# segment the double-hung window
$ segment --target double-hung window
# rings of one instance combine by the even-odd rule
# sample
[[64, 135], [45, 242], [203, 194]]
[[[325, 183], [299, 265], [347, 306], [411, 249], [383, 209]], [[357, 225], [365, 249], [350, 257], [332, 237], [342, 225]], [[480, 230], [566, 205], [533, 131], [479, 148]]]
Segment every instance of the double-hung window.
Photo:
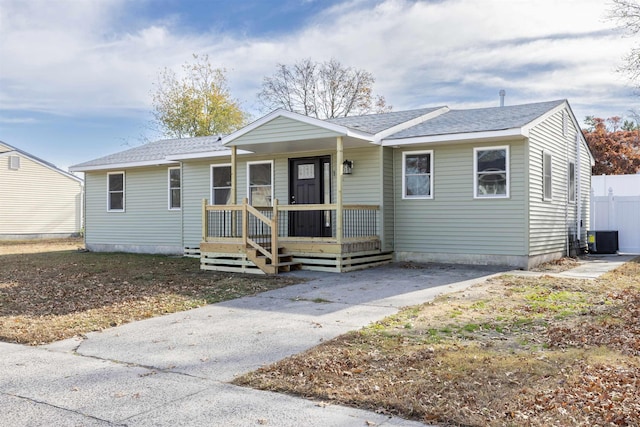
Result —
[[474, 148], [474, 198], [505, 198], [509, 197], [509, 150], [507, 145], [502, 147], [490, 147]]
[[107, 175], [107, 209], [111, 212], [124, 212], [125, 208], [125, 172], [109, 172]]
[[543, 200], [552, 200], [553, 196], [552, 185], [552, 157], [551, 153], [543, 152]]
[[179, 210], [181, 207], [181, 167], [169, 167], [168, 170], [168, 187], [169, 209], [172, 210]]
[[270, 206], [273, 198], [273, 177], [272, 173], [273, 169], [273, 164], [270, 160], [266, 162], [249, 162], [247, 165], [247, 175], [249, 203], [254, 206]]
[[213, 205], [225, 205], [230, 203], [231, 199], [231, 165], [226, 164], [224, 165], [211, 165], [211, 201]]
[[433, 198], [433, 151], [417, 151], [413, 152], [403, 152], [403, 198], [408, 199], [429, 199]]

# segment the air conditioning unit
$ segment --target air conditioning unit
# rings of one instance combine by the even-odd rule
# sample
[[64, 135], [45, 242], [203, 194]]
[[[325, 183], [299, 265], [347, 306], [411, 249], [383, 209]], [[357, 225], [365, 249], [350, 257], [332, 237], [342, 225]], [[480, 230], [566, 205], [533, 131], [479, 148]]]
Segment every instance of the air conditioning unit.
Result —
[[588, 231], [587, 236], [587, 240], [589, 252], [599, 254], [616, 254], [619, 248], [618, 235], [618, 231]]

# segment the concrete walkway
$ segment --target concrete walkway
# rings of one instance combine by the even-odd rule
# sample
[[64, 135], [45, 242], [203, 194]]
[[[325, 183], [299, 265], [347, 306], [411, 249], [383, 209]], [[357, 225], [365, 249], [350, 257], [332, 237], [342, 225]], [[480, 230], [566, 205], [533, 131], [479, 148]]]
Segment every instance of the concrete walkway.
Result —
[[[439, 294], [463, 289], [503, 271], [498, 268], [442, 265], [395, 264], [374, 269], [344, 274], [301, 272], [295, 274], [307, 279], [306, 283], [188, 311], [132, 323], [98, 333], [90, 333], [83, 339], [72, 339], [40, 347], [0, 343], [0, 426], [249, 426], [262, 425], [281, 426], [417, 426], [422, 424], [376, 413], [229, 385], [234, 377], [307, 349], [350, 330], [357, 329], [398, 311], [401, 307], [429, 301]], [[597, 274], [618, 264], [606, 261], [586, 265], [597, 266]]]

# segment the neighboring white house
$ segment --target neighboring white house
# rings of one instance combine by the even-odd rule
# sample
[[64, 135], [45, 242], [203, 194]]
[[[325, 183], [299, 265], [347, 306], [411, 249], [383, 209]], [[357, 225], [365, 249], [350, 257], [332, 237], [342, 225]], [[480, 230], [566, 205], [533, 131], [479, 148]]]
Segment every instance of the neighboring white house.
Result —
[[618, 240], [619, 252], [640, 254], [640, 174], [634, 175], [602, 175], [592, 176], [591, 181], [592, 194], [591, 199], [592, 206], [591, 210], [590, 231], [618, 231]]
[[181, 253], [200, 256], [203, 268], [227, 271], [248, 271], [254, 268], [271, 273], [294, 266], [327, 271], [346, 271], [391, 260], [406, 260], [508, 265], [525, 268], [586, 248], [586, 226], [589, 218], [590, 172], [593, 160], [567, 100], [508, 106], [458, 110], [442, 107], [322, 120], [282, 110], [276, 110], [228, 136], [158, 141], [71, 167], [86, 174], [86, 245], [89, 250]]
[[79, 234], [82, 227], [82, 206], [83, 180], [58, 168], [51, 164], [4, 142], [0, 141], [0, 239], [15, 239], [49, 237], [65, 237]]

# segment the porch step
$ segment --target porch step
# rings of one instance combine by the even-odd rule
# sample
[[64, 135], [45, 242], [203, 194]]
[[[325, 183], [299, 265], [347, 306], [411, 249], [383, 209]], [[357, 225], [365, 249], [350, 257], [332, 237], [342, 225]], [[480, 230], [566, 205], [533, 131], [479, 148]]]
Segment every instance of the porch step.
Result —
[[254, 262], [257, 267], [267, 274], [277, 274], [280, 272], [288, 272], [294, 270], [299, 270], [301, 267], [301, 263], [293, 260], [293, 256], [283, 252], [283, 248], [278, 248], [277, 262], [272, 264], [272, 260], [262, 254], [256, 248], [247, 248], [246, 250], [247, 258]]

